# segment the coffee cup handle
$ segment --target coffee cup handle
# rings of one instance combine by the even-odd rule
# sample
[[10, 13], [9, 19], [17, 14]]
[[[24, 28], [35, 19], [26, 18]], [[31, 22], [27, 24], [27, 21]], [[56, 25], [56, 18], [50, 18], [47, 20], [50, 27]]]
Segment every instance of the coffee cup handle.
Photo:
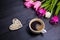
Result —
[[44, 28], [41, 32], [42, 33], [46, 33], [47, 32]]

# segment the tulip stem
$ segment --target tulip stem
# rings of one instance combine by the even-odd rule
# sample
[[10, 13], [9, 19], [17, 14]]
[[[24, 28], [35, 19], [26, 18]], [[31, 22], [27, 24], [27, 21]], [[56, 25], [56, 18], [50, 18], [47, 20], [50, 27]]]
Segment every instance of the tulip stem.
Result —
[[47, 10], [50, 12], [51, 12], [51, 9], [53, 5], [54, 1], [55, 0], [52, 0], [50, 5]]
[[60, 10], [60, 2], [57, 3], [57, 8], [55, 14], [56, 15], [58, 15], [58, 13]]
[[57, 0], [53, 0], [55, 1], [54, 4], [53, 3], [53, 2], [51, 3], [53, 4], [52, 6], [51, 12], [53, 12], [54, 7], [55, 7], [57, 2], [59, 1]]
[[46, 1], [47, 0], [43, 0], [42, 3]]
[[48, 6], [50, 4], [51, 0], [49, 0], [45, 2], [41, 5], [42, 8]]
[[59, 1], [57, 0], [52, 0], [52, 2], [50, 6], [49, 7], [48, 11], [51, 12], [52, 15], [53, 11], [53, 10], [56, 5], [56, 3]]
[[57, 6], [57, 8], [55, 14], [57, 16], [60, 10], [60, 6]]
[[48, 9], [50, 5], [49, 5], [45, 7], [46, 11]]

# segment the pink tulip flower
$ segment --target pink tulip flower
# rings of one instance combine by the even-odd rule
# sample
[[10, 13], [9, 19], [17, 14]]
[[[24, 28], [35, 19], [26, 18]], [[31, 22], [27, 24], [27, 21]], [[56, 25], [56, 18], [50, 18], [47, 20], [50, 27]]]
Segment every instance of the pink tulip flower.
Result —
[[36, 13], [40, 16], [44, 16], [46, 14], [46, 10], [43, 8], [39, 8], [37, 12], [39, 13]]
[[24, 5], [28, 8], [32, 7], [33, 6], [32, 3], [34, 2], [30, 1], [29, 2], [25, 2]]
[[57, 24], [59, 20], [58, 17], [59, 16], [53, 16], [50, 21], [50, 23], [55, 24]]
[[37, 1], [33, 3], [35, 11], [36, 9], [36, 12], [41, 5], [41, 2], [39, 1]]

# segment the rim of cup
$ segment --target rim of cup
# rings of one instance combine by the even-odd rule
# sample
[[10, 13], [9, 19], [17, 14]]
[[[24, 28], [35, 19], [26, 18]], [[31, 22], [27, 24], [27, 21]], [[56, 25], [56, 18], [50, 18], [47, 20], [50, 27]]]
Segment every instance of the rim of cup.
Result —
[[[45, 24], [44, 24], [43, 20], [42, 20], [39, 18], [35, 18], [31, 20], [29, 24], [29, 27], [31, 31], [35, 33], [39, 33], [45, 28]], [[42, 30], [37, 31], [32, 29], [31, 26], [31, 24], [35, 21], [39, 21], [43, 26]]]

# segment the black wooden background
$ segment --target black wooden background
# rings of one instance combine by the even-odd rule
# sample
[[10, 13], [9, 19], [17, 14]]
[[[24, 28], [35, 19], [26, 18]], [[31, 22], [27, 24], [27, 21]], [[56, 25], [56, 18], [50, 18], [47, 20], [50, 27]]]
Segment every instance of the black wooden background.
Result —
[[[28, 31], [28, 27], [30, 27], [28, 25], [30, 20], [37, 17], [36, 12], [30, 8], [29, 9], [25, 8], [24, 4], [23, 6], [24, 1], [22, 0], [0, 0], [0, 40], [60, 40], [60, 20], [59, 18], [59, 23], [56, 25], [51, 25], [49, 22], [50, 19], [40, 18], [45, 22], [46, 28], [45, 28], [47, 31], [47, 33], [43, 34], [35, 35], [30, 33], [30, 31]], [[20, 21], [21, 19], [21, 21], [23, 25], [24, 26], [20, 29], [15, 31], [10, 31], [8, 28], [10, 27], [8, 26], [12, 24], [12, 19], [14, 18], [18, 18]], [[59, 17], [60, 19], [60, 14], [58, 15]]]

